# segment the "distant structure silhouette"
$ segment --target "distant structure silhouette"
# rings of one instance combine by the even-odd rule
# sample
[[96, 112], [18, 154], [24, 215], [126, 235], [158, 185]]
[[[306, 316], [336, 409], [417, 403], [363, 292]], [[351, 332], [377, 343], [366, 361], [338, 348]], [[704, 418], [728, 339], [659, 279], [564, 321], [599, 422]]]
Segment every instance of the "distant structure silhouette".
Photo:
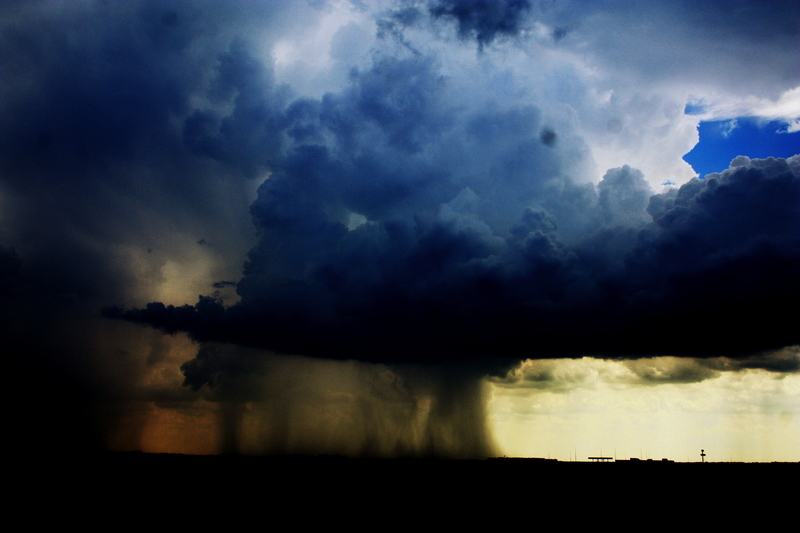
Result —
[[701, 462], [705, 463], [704, 462], [704, 459], [706, 455], [704, 452], [704, 449], [701, 449], [701, 455], [700, 453], [701, 458]]

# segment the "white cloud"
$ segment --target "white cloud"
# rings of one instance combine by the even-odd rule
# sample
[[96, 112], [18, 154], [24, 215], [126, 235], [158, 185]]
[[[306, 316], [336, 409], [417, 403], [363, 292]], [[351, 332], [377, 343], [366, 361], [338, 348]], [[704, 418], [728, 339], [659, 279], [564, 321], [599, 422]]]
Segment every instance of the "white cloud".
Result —
[[783, 92], [776, 100], [751, 95], [744, 98], [738, 98], [725, 96], [710, 97], [703, 113], [698, 116], [703, 120], [719, 120], [732, 119], [738, 117], [754, 117], [763, 119], [767, 121], [777, 121], [785, 124], [785, 132], [793, 132], [800, 131], [800, 86]]

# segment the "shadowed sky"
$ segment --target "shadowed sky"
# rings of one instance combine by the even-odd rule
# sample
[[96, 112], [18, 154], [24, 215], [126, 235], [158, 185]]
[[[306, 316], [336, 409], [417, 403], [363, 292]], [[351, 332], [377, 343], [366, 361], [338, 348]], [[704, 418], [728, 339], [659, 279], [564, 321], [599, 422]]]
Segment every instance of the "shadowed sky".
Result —
[[[317, 450], [293, 421], [306, 400], [333, 406], [323, 379], [268, 395], [266, 383], [329, 359], [363, 366], [340, 368], [348, 407], [327, 419], [334, 442], [361, 423], [364, 437], [346, 453], [478, 455], [496, 450], [482, 422], [486, 409], [485, 376], [496, 386], [553, 380], [550, 374], [526, 371], [529, 360], [590, 357], [623, 360], [642, 383], [691, 383], [752, 369], [788, 376], [799, 368], [796, 304], [800, 291], [800, 158], [754, 141], [702, 179], [684, 159], [708, 124], [765, 123], [792, 133], [800, 116], [798, 52], [800, 16], [793, 2], [762, 3], [733, 0], [705, 5], [678, 1], [645, 6], [624, 1], [585, 3], [564, 1], [248, 2], [207, 2], [9, 2], [0, 7], [0, 100], [6, 125], [0, 136], [0, 307], [14, 366], [22, 374], [73, 384], [76, 410], [144, 402], [176, 414], [210, 401], [219, 412], [219, 450], [242, 450], [249, 402], [257, 402], [269, 423], [257, 451]], [[91, 427], [106, 442], [137, 417], [127, 408]], [[635, 361], [668, 356], [666, 370], [653, 373]], [[394, 430], [379, 426], [379, 412], [390, 412]]]

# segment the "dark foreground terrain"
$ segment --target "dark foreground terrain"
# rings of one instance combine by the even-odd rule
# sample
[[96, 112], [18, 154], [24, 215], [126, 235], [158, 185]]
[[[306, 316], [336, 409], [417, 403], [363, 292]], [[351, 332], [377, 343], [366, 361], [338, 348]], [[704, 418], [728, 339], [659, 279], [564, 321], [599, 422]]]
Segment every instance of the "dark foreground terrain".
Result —
[[633, 512], [635, 516], [647, 515], [649, 520], [679, 520], [689, 509], [705, 511], [696, 517], [734, 522], [743, 514], [759, 514], [794, 499], [800, 463], [664, 463], [660, 462], [618, 463], [559, 462], [541, 459], [433, 460], [415, 459], [396, 460], [329, 457], [190, 456], [131, 452], [79, 457], [61, 457], [57, 462], [7, 458], [7, 464], [14, 464], [16, 496], [27, 502], [38, 501], [45, 518], [57, 508], [74, 519], [76, 513], [90, 522], [104, 516], [113, 524], [123, 521], [230, 528], [246, 517], [274, 525], [277, 518], [286, 530], [292, 524], [371, 523], [377, 530], [399, 521], [411, 525], [420, 519], [434, 526], [457, 523], [468, 526], [473, 520], [537, 524], [542, 515], [558, 514], [560, 519], [586, 523]]

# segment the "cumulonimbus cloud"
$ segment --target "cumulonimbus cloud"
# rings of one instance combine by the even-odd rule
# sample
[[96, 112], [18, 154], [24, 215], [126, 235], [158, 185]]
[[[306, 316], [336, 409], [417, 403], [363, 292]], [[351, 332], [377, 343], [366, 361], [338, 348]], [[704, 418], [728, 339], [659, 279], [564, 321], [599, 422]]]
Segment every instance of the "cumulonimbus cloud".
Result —
[[[34, 293], [80, 300], [125, 299], [133, 271], [110, 251], [135, 245], [166, 258], [162, 228], [178, 224], [191, 242], [216, 242], [221, 254], [244, 246], [224, 248], [232, 222], [214, 222], [245, 201], [245, 182], [268, 175], [249, 211], [259, 236], [236, 285], [241, 301], [230, 307], [210, 296], [182, 307], [156, 303], [137, 309], [110, 308], [106, 314], [172, 331], [188, 331], [195, 339], [224, 341], [294, 353], [375, 361], [429, 361], [608, 354], [625, 356], [747, 354], [797, 343], [786, 307], [797, 295], [797, 160], [738, 161], [723, 173], [656, 195], [649, 184], [661, 181], [627, 165], [588, 176], [593, 154], [582, 136], [595, 118], [605, 136], [621, 134], [635, 115], [577, 119], [567, 111], [586, 110], [594, 100], [571, 59], [591, 44], [588, 57], [613, 75], [634, 71], [645, 81], [659, 56], [639, 47], [616, 45], [642, 40], [636, 22], [615, 33], [590, 22], [639, 21], [618, 2], [580, 11], [570, 3], [496, 2], [413, 2], [376, 16], [377, 34], [371, 60], [350, 70], [348, 84], [317, 97], [301, 97], [279, 82], [252, 39], [286, 19], [284, 10], [315, 8], [279, 3], [228, 12], [212, 1], [189, 8], [145, 2], [131, 7], [8, 4], [4, 12], [2, 66], [8, 82], [1, 97], [9, 125], [2, 137], [2, 189], [14, 240], [4, 248], [3, 294], [18, 294], [21, 286], [9, 280], [24, 275]], [[729, 29], [777, 27], [774, 33], [744, 32], [755, 53], [764, 57], [742, 90], [758, 92], [760, 79], [786, 94], [797, 78], [783, 73], [792, 32], [786, 2], [774, 13], [735, 2], [716, 27], [707, 16], [679, 21], [680, 33], [702, 25], [698, 43], [729, 41]], [[565, 96], [543, 98], [516, 73], [487, 68], [491, 46], [537, 39], [528, 29], [551, 29], [553, 38], [531, 44], [550, 59], [563, 57], [557, 78]], [[422, 23], [447, 26], [484, 49], [469, 71], [460, 73], [435, 37], [404, 37], [402, 33], [431, 29]], [[739, 56], [722, 53], [719, 87], [728, 88]], [[646, 11], [661, 21], [689, 9], [680, 3]], [[699, 58], [676, 72], [680, 83], [704, 69]], [[619, 91], [608, 96], [611, 107], [625, 101]], [[652, 117], [672, 115], [656, 105]], [[649, 44], [661, 42], [669, 35], [657, 33]], [[682, 56], [679, 42], [669, 58]], [[393, 34], [380, 33], [393, 20]]]
[[[392, 430], [383, 431], [384, 412], [368, 415], [378, 429], [365, 434], [405, 434], [400, 447], [471, 440], [485, 451], [484, 428], [464, 429], [482, 413], [478, 376], [502, 373], [521, 359], [555, 357], [729, 356], [705, 359], [701, 369], [762, 367], [777, 371], [796, 371], [796, 354], [755, 359], [751, 355], [798, 344], [793, 307], [798, 297], [798, 159], [741, 160], [704, 180], [689, 180], [693, 171], [681, 158], [697, 140], [698, 117], [682, 112], [692, 97], [725, 117], [745, 107], [779, 120], [790, 119], [800, 74], [796, 66], [797, 9], [794, 2], [653, 3], [556, 1], [244, 2], [195, 1], [65, 2], [47, 1], [0, 3], [0, 110], [0, 311], [13, 375], [26, 376], [14, 398], [32, 398], [29, 383], [39, 383], [40, 400], [17, 418], [44, 443], [63, 431], [42, 430], [41, 415], [75, 391], [75, 412], [95, 402], [209, 397], [226, 403], [235, 420], [239, 401], [255, 401], [281, 372], [263, 351], [399, 364], [392, 367], [352, 363], [378, 384], [362, 397], [380, 397], [386, 376], [405, 382], [382, 405], [398, 405]], [[98, 309], [113, 304], [104, 315], [190, 336], [201, 344], [193, 358], [191, 343], [97, 318]], [[688, 363], [673, 373], [641, 371], [654, 380], [695, 380]], [[285, 365], [312, 366], [308, 359], [293, 357]], [[317, 360], [320, 369], [349, 364]], [[65, 413], [62, 426], [82, 427]], [[199, 396], [178, 388], [182, 378]], [[665, 193], [667, 180], [684, 186]], [[181, 346], [167, 358], [165, 345]]]
[[383, 58], [371, 70], [353, 73], [351, 87], [336, 95], [294, 101], [274, 122], [283, 124], [288, 148], [271, 162], [272, 174], [262, 185], [251, 211], [259, 236], [236, 288], [242, 301], [229, 307], [209, 296], [194, 305], [170, 306], [154, 302], [142, 309], [108, 309], [105, 314], [171, 331], [186, 331], [199, 341], [231, 342], [280, 352], [379, 362], [430, 362], [564, 356], [747, 355], [800, 342], [789, 306], [800, 294], [800, 177], [797, 158], [757, 160], [738, 158], [729, 169], [660, 194], [653, 194], [640, 171], [627, 167], [609, 170], [597, 187], [576, 182], [563, 172], [564, 146], [542, 141], [538, 110], [526, 105], [488, 114], [483, 104], [456, 113], [446, 80], [428, 58]]

